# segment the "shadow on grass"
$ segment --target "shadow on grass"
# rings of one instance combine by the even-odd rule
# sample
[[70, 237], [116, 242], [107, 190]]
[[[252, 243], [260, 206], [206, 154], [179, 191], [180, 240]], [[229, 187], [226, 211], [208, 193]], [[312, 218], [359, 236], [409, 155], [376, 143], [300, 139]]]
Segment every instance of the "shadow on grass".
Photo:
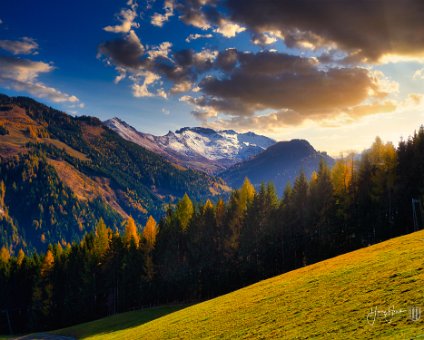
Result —
[[119, 314], [108, 317], [85, 323], [51, 332], [55, 334], [74, 337], [81, 339], [92, 336], [106, 334], [138, 326], [163, 316], [187, 307], [187, 305], [173, 305], [171, 306], [162, 306], [142, 309], [140, 310]]

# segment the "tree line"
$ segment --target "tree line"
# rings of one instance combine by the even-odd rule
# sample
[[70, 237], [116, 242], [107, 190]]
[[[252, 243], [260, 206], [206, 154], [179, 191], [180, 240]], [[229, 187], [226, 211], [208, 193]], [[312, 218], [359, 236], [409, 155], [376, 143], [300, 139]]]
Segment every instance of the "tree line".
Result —
[[[144, 226], [138, 226], [131, 217], [124, 221], [124, 233], [113, 230], [100, 218], [93, 232], [86, 234], [83, 240], [63, 247], [60, 243], [49, 246], [47, 253], [26, 255], [22, 249], [11, 255], [5, 246], [0, 250], [0, 333], [23, 332], [58, 328], [104, 316], [147, 306], [179, 302], [191, 302], [211, 298], [263, 279], [399, 235], [407, 233], [422, 227], [421, 201], [424, 191], [424, 128], [420, 128], [410, 139], [400, 142], [397, 148], [377, 138], [371, 148], [363, 153], [359, 159], [352, 155], [338, 159], [331, 170], [323, 161], [309, 179], [301, 172], [292, 185], [288, 184], [282, 197], [278, 197], [272, 182], [255, 189], [247, 178], [241, 187], [233, 191], [227, 201], [221, 199], [215, 202], [195, 203], [186, 195], [174, 206], [170, 206], [158, 224], [151, 216]], [[412, 200], [419, 202], [413, 215]]]

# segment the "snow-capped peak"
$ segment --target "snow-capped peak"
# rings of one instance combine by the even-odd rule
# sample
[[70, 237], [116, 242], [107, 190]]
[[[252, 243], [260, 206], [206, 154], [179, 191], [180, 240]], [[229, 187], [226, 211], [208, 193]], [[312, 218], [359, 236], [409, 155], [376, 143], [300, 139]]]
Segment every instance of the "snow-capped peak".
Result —
[[252, 132], [242, 133], [238, 133], [232, 130], [224, 130], [216, 131], [210, 128], [196, 127], [191, 128], [187, 127], [182, 128], [174, 132], [170, 131], [165, 136], [156, 136], [140, 132], [118, 118], [114, 118], [105, 122], [107, 126], [118, 133], [123, 138], [138, 144], [152, 151], [163, 155], [169, 159], [181, 165], [202, 170], [209, 172], [214, 172], [222, 170], [234, 164], [249, 158], [261, 152], [277, 142], [267, 137], [256, 134]]

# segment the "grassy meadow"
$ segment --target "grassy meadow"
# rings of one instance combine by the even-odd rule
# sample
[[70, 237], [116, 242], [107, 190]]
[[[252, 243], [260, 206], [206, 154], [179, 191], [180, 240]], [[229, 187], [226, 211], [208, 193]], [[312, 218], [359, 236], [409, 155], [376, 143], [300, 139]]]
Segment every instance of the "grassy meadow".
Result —
[[325, 338], [382, 338], [399, 339], [424, 338], [424, 317], [416, 321], [411, 320], [410, 307], [424, 307], [424, 230], [409, 235], [397, 238], [324, 261], [269, 279], [217, 298], [173, 312], [172, 308], [166, 307], [122, 314], [62, 330], [57, 333], [85, 339], [186, 339], [211, 338], [241, 339], [302, 338], [312, 337]]

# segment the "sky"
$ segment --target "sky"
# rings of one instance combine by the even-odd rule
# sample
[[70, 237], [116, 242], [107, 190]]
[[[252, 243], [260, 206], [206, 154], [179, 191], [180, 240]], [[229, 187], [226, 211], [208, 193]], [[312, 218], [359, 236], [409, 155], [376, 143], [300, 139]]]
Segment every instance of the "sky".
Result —
[[370, 146], [376, 136], [395, 144], [411, 135], [423, 123], [424, 99], [424, 3], [420, 0], [337, 0], [267, 0], [138, 0], [42, 1], [21, 0], [0, 2], [0, 92], [10, 95], [25, 95], [74, 115], [92, 115], [104, 120], [117, 116], [139, 130], [159, 135], [187, 126], [202, 126], [240, 131], [253, 131], [279, 140], [306, 139], [316, 148], [336, 156], [349, 151], [360, 151]]

